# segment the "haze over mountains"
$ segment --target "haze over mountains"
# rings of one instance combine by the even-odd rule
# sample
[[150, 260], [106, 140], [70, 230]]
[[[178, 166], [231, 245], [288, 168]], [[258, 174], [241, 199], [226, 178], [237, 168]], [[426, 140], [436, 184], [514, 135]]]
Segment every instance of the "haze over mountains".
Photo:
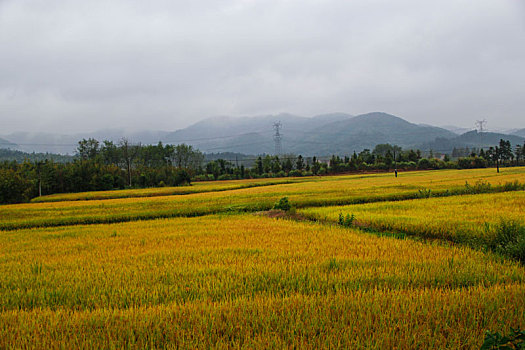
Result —
[[438, 152], [449, 153], [452, 148], [464, 148], [468, 147], [470, 149], [475, 148], [477, 149], [481, 147], [485, 149], [491, 146], [498, 145], [500, 140], [502, 139], [510, 141], [513, 146], [518, 144], [523, 145], [525, 138], [520, 136], [493, 132], [487, 132], [479, 133], [475, 130], [473, 130], [452, 138], [437, 138], [433, 141], [422, 144], [420, 148], [426, 150], [432, 149], [434, 151]]
[[274, 154], [274, 123], [281, 122], [282, 147], [284, 153], [293, 153], [308, 156], [337, 154], [342, 155], [360, 151], [366, 148], [373, 149], [377, 144], [386, 143], [394, 144], [407, 148], [416, 148], [448, 153], [454, 148], [489, 146], [497, 144], [500, 138], [508, 139], [514, 144], [523, 143], [525, 139], [525, 129], [516, 130], [512, 135], [498, 133], [484, 132], [481, 138], [475, 130], [458, 135], [464, 130], [451, 126], [445, 128], [411, 123], [401, 118], [386, 113], [374, 112], [356, 116], [342, 113], [325, 114], [310, 118], [289, 114], [284, 114], [241, 118], [224, 116], [209, 118], [174, 132], [158, 131], [127, 132], [123, 130], [104, 130], [87, 134], [64, 135], [37, 133], [16, 133], [1, 136], [0, 147], [24, 150], [29, 152], [74, 153], [79, 139], [92, 137], [100, 141], [105, 139], [117, 142], [123, 137], [145, 144], [155, 144], [159, 141], [176, 144], [183, 143], [190, 144], [206, 153], [233, 152], [252, 154]]
[[99, 131], [67, 135], [41, 132], [40, 133], [28, 132], [17, 132], [6, 135], [0, 135], [0, 148], [9, 148], [19, 150], [26, 152], [43, 152], [63, 154], [73, 154], [78, 146], [78, 141], [83, 139], [94, 138], [100, 141], [109, 140], [116, 142], [125, 137], [136, 142], [140, 142], [146, 144], [155, 144], [170, 132], [148, 130], [140, 132], [129, 132], [123, 129], [108, 129]]
[[523, 137], [525, 137], [525, 128], [521, 129], [520, 129], [513, 132], [512, 135]]
[[0, 139], [0, 148], [16, 148], [19, 147], [15, 144], [5, 139], [1, 138]]

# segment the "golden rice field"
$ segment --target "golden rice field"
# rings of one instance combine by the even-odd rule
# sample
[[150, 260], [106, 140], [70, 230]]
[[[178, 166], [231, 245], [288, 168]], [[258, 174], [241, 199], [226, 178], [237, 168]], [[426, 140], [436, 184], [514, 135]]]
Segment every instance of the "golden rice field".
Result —
[[354, 214], [357, 224], [383, 231], [394, 231], [432, 238], [438, 238], [455, 241], [463, 241], [467, 238], [479, 238], [483, 240], [491, 231], [491, 227], [498, 224], [503, 220], [509, 220], [525, 225], [525, 191], [514, 191], [510, 192], [469, 195], [390, 202], [370, 203], [359, 205], [337, 206], [301, 209], [300, 213], [310, 218], [337, 222], [340, 213], [344, 215]]
[[[430, 182], [436, 190], [445, 189], [458, 185], [463, 185], [467, 180], [473, 184], [479, 180], [483, 180], [495, 184], [500, 184], [517, 180], [525, 181], [525, 170], [521, 168], [502, 169], [502, 174], [495, 173], [493, 169], [422, 171], [401, 173], [399, 178], [392, 180], [392, 173], [365, 174], [336, 176], [324, 176], [280, 178], [249, 179], [230, 181], [209, 181], [195, 182], [190, 186], [167, 187], [87, 192], [46, 195], [32, 199], [32, 203], [54, 202], [62, 201], [99, 200], [107, 199], [183, 195], [195, 193], [223, 191], [237, 189], [295, 183], [313, 183], [306, 186], [313, 191], [317, 191], [326, 184], [335, 185], [334, 182], [341, 186], [351, 184], [352, 190], [361, 187], [368, 189], [385, 188], [391, 188], [393, 184], [410, 189], [426, 188]], [[351, 190], [349, 187], [343, 190]]]
[[[487, 329], [505, 334], [512, 328], [525, 329], [525, 264], [484, 250], [450, 242], [459, 237], [484, 238], [486, 225], [496, 225], [501, 218], [524, 224], [525, 192], [504, 183], [525, 183], [525, 168], [504, 168], [499, 175], [493, 169], [436, 171], [401, 173], [397, 179], [390, 174], [353, 175], [294, 179], [289, 184], [275, 179], [195, 184], [188, 189], [156, 189], [60, 195], [51, 202], [0, 206], [0, 348], [135, 348], [264, 348], [427, 349], [432, 348], [479, 349]], [[431, 240], [397, 238], [331, 224], [341, 213], [354, 213], [358, 222], [382, 231], [399, 231], [435, 238]], [[253, 211], [270, 209], [284, 195], [298, 208], [298, 214], [322, 220], [318, 222], [274, 218]], [[465, 182], [492, 184], [491, 193], [465, 195]], [[410, 199], [420, 197], [422, 193], [448, 197]]]
[[317, 178], [307, 182], [272, 185], [216, 192], [199, 193], [177, 196], [163, 196], [140, 198], [129, 198], [102, 200], [21, 204], [0, 206], [0, 230], [24, 228], [96, 223], [107, 223], [170, 217], [206, 215], [222, 212], [238, 212], [270, 209], [278, 198], [286, 196], [298, 207], [339, 205], [411, 198], [418, 198], [421, 189], [430, 189], [437, 195], [452, 191], [462, 191], [467, 181], [472, 184], [481, 181], [499, 186], [516, 181], [525, 184], [525, 167], [504, 169], [498, 174], [492, 169], [431, 171], [405, 173], [396, 179], [390, 174], [353, 175], [337, 177]]
[[480, 346], [485, 329], [508, 330], [510, 326], [525, 327], [525, 268], [517, 263], [467, 248], [374, 236], [351, 230], [313, 223], [301, 223], [246, 214], [156, 220], [113, 224], [32, 229], [4, 232], [0, 237], [1, 254], [0, 267], [0, 347], [40, 348], [165, 347], [203, 348], [213, 347], [382, 348], [471, 348]]
[[272, 185], [279, 184], [294, 183], [312, 180], [308, 178], [265, 178], [263, 179], [249, 179], [230, 181], [213, 181], [195, 182], [190, 185], [171, 187], [163, 187], [139, 189], [114, 190], [73, 193], [66, 193], [47, 195], [35, 198], [30, 201], [33, 203], [53, 202], [64, 201], [97, 200], [123, 198], [151, 197], [158, 196], [181, 195], [206, 192], [226, 191], [228, 190]]

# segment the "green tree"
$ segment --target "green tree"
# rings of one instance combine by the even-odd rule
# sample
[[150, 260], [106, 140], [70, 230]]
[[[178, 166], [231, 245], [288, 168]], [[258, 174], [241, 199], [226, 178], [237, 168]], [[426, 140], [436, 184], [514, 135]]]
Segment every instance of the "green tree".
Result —
[[96, 139], [92, 138], [88, 138], [90, 139], [82, 139], [82, 140], [78, 142], [77, 153], [80, 158], [84, 160], [93, 160], [97, 157], [99, 150], [99, 143]]
[[506, 141], [502, 139], [500, 139], [499, 146], [500, 154], [500, 158], [502, 162], [508, 161], [512, 159], [514, 155], [513, 154], [510, 141]]
[[262, 158], [263, 157], [259, 156], [256, 161], [255, 166], [256, 170], [257, 168], [257, 173], [258, 175], [262, 175], [264, 171]]
[[128, 184], [131, 188], [132, 185], [132, 172], [135, 161], [140, 151], [140, 145], [135, 145], [130, 142], [127, 138], [122, 138], [119, 144], [123, 161], [124, 161], [125, 169], [127, 173]]
[[388, 167], [389, 169], [392, 166], [393, 162], [393, 155], [391, 151], [389, 150], [388, 149], [384, 157], [384, 161], [385, 163]]
[[189, 169], [193, 171], [197, 170], [201, 166], [204, 159], [204, 155], [199, 151], [193, 148], [193, 146], [184, 144], [179, 144], [173, 149], [173, 153], [171, 155], [172, 164], [178, 168], [182, 168]]
[[5, 204], [25, 202], [32, 198], [34, 190], [34, 186], [31, 181], [18, 171], [14, 169], [6, 169], [0, 168], [0, 202]]
[[272, 168], [272, 159], [270, 155], [266, 155], [263, 160], [263, 172], [266, 173], [270, 173]]
[[515, 148], [516, 162], [517, 167], [520, 163], [522, 156], [523, 158], [523, 153], [524, 151], [522, 147], [518, 143]]
[[100, 153], [103, 161], [106, 164], [112, 164], [118, 166], [122, 163], [122, 158], [121, 153], [118, 147], [111, 141], [105, 140], [102, 145], [100, 149]]
[[320, 168], [320, 164], [316, 157], [314, 156], [312, 159], [312, 161], [311, 170], [314, 175], [318, 175], [319, 173]]
[[272, 173], [276, 174], [281, 171], [281, 163], [278, 156], [274, 156], [272, 160], [272, 162], [271, 169]]
[[303, 170], [304, 168], [304, 160], [302, 156], [303, 155], [299, 155], [297, 158], [296, 163], [296, 169], [299, 170]]

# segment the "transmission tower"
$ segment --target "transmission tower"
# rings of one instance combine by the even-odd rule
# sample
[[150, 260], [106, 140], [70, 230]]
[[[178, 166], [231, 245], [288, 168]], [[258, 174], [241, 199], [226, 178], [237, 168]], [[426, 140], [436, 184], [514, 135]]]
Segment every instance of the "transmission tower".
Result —
[[484, 130], [487, 123], [488, 122], [484, 119], [482, 120], [477, 120], [475, 124], [479, 134], [480, 142], [479, 146], [481, 151], [483, 145], [482, 138], [482, 134]]
[[280, 133], [280, 129], [282, 126], [281, 122], [279, 121], [280, 122], [276, 122], [273, 124], [273, 128], [275, 131], [275, 133], [273, 137], [275, 145], [275, 155], [281, 155], [282, 153], [282, 136]]
[[483, 132], [487, 122], [484, 118], [483, 120], [477, 120], [475, 124], [478, 131], [481, 133]]

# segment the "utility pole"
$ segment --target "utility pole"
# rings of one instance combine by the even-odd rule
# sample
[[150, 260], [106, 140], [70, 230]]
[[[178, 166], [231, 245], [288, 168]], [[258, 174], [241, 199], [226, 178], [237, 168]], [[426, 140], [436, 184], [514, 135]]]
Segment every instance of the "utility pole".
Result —
[[275, 145], [275, 155], [281, 155], [282, 153], [282, 136], [280, 133], [280, 129], [282, 126], [281, 122], [279, 121], [280, 122], [276, 122], [273, 124], [273, 128], [275, 131], [275, 133], [273, 137]]

